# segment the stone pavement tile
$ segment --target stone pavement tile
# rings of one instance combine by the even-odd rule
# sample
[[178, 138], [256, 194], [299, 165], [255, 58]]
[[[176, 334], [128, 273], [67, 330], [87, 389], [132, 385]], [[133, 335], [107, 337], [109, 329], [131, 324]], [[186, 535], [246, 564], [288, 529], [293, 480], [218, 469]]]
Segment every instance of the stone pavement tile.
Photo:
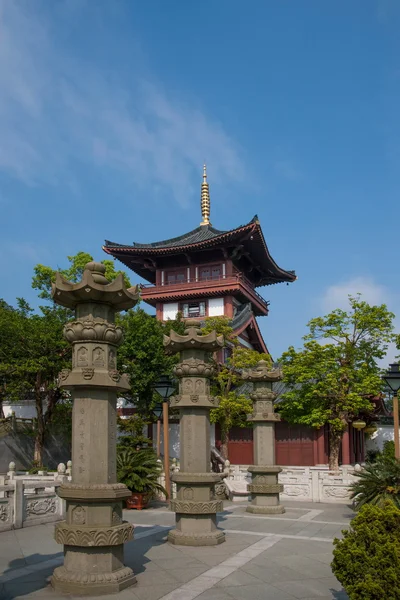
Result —
[[[170, 569], [168, 572], [181, 583], [186, 583], [197, 577], [202, 574], [209, 569], [208, 565], [203, 564], [202, 566], [191, 567], [183, 566], [183, 568]], [[200, 563], [197, 563], [198, 566]]]
[[280, 581], [296, 581], [306, 579], [307, 575], [298, 572], [287, 567], [283, 567], [276, 564], [267, 563], [259, 564], [254, 564], [252, 560], [240, 569], [264, 582], [273, 584]]
[[333, 559], [333, 555], [332, 551], [328, 551], [330, 552], [324, 552], [313, 554], [311, 554], [307, 553], [307, 556], [313, 560], [329, 565], [330, 565]]
[[24, 597], [28, 596], [29, 598], [36, 592], [40, 595], [48, 595], [48, 593], [45, 589], [48, 585], [46, 581], [36, 581], [24, 582], [16, 580], [12, 580], [14, 581], [4, 583], [4, 587], [3, 594], [1, 597], [2, 600], [11, 600], [18, 597]]
[[231, 556], [231, 554], [227, 555], [226, 553], [225, 555], [213, 556], [208, 556], [204, 555], [198, 558], [198, 559], [202, 564], [207, 565], [209, 566], [207, 567], [213, 567], [223, 562]]
[[333, 594], [342, 593], [344, 589], [333, 576], [329, 578], [313, 579], [307, 579], [300, 581], [296, 581], [276, 582], [274, 585], [278, 588], [287, 593], [292, 595], [294, 598], [301, 599], [313, 597], [332, 598]]
[[227, 594], [226, 592], [221, 589], [219, 589], [211, 588], [211, 589], [204, 592], [198, 596], [197, 595], [196, 600], [232, 600], [232, 596]]
[[152, 560], [163, 569], [168, 571], [181, 568], [183, 569], [190, 568], [201, 567], [202, 563], [192, 557], [181, 556], [177, 558], [153, 558]]
[[295, 555], [283, 557], [275, 558], [271, 554], [270, 561], [281, 567], [286, 567], [301, 574], [302, 578], [306, 578], [315, 579], [325, 577], [330, 577], [332, 573], [330, 566], [323, 563], [318, 563], [318, 568], [316, 568], [316, 562], [307, 556]]
[[[140, 600], [158, 600], [169, 593], [174, 592], [174, 590], [181, 586], [177, 581], [176, 584], [160, 584], [152, 585], [144, 587], [138, 584], [131, 588], [133, 592], [133, 598]], [[120, 599], [119, 593], [112, 596], [113, 600]]]
[[338, 535], [341, 535], [341, 528], [339, 527], [335, 524], [326, 524], [328, 525], [323, 525], [318, 535], [320, 537], [328, 537], [333, 538]]
[[253, 584], [259, 584], [263, 582], [260, 579], [248, 573], [241, 569], [238, 569], [230, 575], [222, 580], [217, 584], [216, 583], [216, 588], [227, 588], [237, 586]]
[[174, 577], [166, 571], [160, 568], [159, 568], [157, 572], [152, 570], [147, 570], [140, 573], [136, 573], [137, 580], [139, 587], [149, 586], [168, 584], [179, 586], [180, 582]]
[[[10, 551], [8, 557], [5, 556], [3, 557], [0, 556], [0, 575], [6, 572], [10, 572], [10, 570], [22, 568], [26, 566], [26, 561], [22, 556], [19, 558], [14, 558], [14, 556]], [[9, 558], [11, 554], [12, 558]]]
[[303, 522], [304, 526], [304, 528], [298, 531], [299, 532], [295, 535], [299, 535], [309, 537], [319, 537], [319, 535], [320, 531], [323, 526], [323, 525], [310, 522]]
[[271, 585], [264, 583], [260, 584], [256, 584], [232, 587], [228, 591], [229, 595], [237, 600], [293, 600], [294, 596], [288, 594]]

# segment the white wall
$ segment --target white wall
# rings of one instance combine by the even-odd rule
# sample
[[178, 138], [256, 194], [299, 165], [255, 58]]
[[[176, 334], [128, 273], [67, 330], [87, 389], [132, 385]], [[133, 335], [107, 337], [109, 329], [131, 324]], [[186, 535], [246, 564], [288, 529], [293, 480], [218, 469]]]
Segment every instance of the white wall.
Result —
[[173, 320], [175, 319], [178, 312], [178, 303], [165, 303], [163, 306], [163, 320], [165, 321], [169, 319]]
[[394, 440], [394, 430], [392, 425], [380, 425], [375, 433], [371, 435], [370, 439], [366, 439], [366, 451], [371, 450], [382, 450], [385, 441], [390, 441]]
[[10, 417], [13, 410], [15, 412], [15, 416], [21, 418], [32, 418], [36, 417], [36, 410], [34, 402], [28, 402], [19, 404], [17, 403], [3, 403], [3, 410], [5, 418]]
[[208, 301], [208, 315], [211, 317], [219, 316], [223, 316], [224, 314], [224, 298], [210, 298]]

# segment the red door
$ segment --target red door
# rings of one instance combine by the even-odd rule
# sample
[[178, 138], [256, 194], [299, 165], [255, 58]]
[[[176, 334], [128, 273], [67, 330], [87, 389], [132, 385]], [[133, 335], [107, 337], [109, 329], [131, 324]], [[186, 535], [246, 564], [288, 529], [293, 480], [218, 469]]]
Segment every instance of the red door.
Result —
[[311, 428], [301, 425], [290, 425], [283, 421], [276, 423], [275, 433], [276, 439], [275, 449], [276, 451], [276, 464], [282, 466], [312, 466], [315, 464], [314, 455], [314, 445], [315, 431]]
[[230, 437], [228, 447], [228, 453], [230, 464], [253, 465], [253, 429], [249, 428], [233, 427], [230, 432]]

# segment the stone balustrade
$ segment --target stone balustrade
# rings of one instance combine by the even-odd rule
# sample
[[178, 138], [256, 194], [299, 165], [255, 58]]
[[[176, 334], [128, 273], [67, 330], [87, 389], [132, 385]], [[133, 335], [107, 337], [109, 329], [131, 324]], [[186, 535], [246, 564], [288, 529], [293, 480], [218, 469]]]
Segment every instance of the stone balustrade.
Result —
[[[331, 503], [350, 503], [350, 484], [357, 480], [357, 470], [361, 467], [343, 466], [338, 473], [329, 471], [328, 467], [283, 467], [278, 479], [279, 483], [284, 484], [284, 490], [281, 494], [281, 499], [292, 500]], [[225, 480], [230, 499], [234, 501], [243, 501], [247, 496], [247, 486], [250, 480], [250, 475], [246, 466], [233, 465], [230, 469], [230, 473]]]
[[58, 487], [62, 484], [62, 480], [57, 481], [51, 478], [44, 482], [44, 477], [40, 481], [28, 480], [21, 478], [16, 478], [7, 481], [4, 485], [0, 485], [0, 532], [15, 529], [47, 523], [57, 522], [63, 519], [65, 510], [64, 501], [57, 494]]

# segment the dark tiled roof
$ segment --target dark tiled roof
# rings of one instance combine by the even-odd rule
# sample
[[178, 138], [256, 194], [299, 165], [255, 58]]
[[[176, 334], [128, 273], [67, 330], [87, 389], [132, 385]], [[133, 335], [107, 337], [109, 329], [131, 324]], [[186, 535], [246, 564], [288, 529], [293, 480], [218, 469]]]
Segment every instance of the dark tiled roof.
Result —
[[[209, 225], [200, 226], [189, 232], [180, 236], [156, 242], [146, 244], [142, 243], [133, 242], [130, 248], [144, 249], [169, 248], [191, 245], [192, 244], [197, 244], [231, 232], [234, 232], [255, 222], [258, 220], [257, 214], [248, 224], [239, 227], [232, 230], [219, 230]], [[123, 248], [128, 246], [118, 244], [106, 240], [105, 247], [119, 247]]]
[[234, 330], [238, 330], [248, 321], [252, 314], [252, 307], [251, 303], [246, 303], [240, 307], [236, 314], [232, 320], [231, 325]]

